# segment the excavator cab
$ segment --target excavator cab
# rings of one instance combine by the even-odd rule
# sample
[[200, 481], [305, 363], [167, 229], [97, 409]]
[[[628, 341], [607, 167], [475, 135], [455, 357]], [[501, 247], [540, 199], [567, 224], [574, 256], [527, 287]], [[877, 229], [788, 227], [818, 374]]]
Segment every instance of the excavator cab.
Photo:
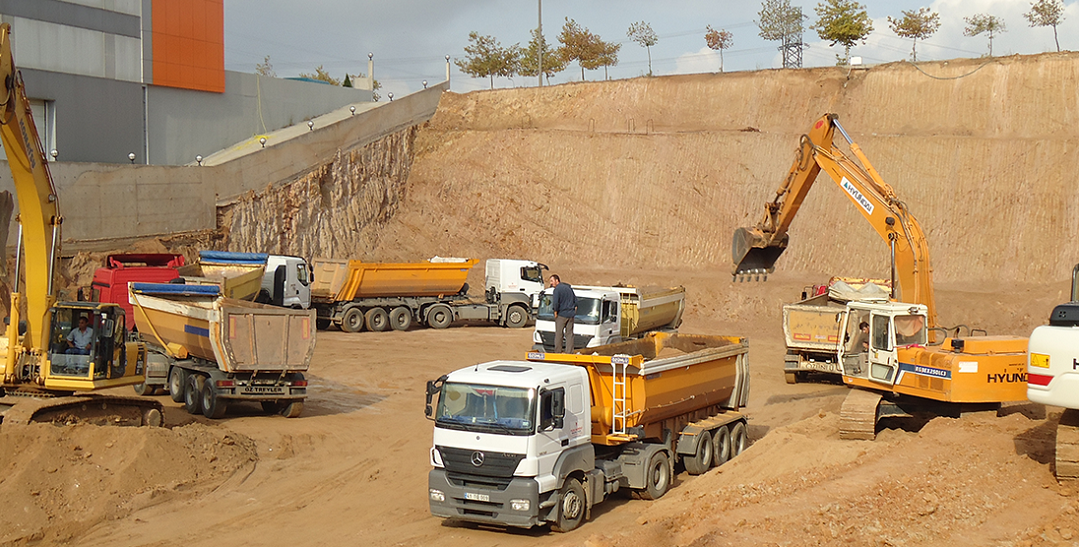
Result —
[[51, 323], [49, 350], [49, 376], [69, 381], [78, 380], [97, 382], [121, 378], [126, 375], [128, 351], [125, 344], [126, 332], [123, 309], [115, 304], [86, 302], [57, 303], [50, 311]]

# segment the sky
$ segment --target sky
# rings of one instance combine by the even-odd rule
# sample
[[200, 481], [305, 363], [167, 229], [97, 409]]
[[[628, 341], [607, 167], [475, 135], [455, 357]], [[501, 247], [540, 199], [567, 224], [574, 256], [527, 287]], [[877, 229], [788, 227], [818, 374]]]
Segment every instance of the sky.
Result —
[[[279, 78], [311, 73], [320, 65], [336, 78], [367, 71], [368, 52], [373, 54], [375, 78], [382, 84], [383, 98], [389, 91], [399, 97], [422, 88], [422, 82], [438, 83], [446, 79], [446, 55], [451, 56], [450, 88], [458, 94], [490, 87], [489, 79], [466, 76], [451, 61], [463, 58], [470, 31], [495, 37], [504, 47], [517, 43], [525, 47], [538, 21], [541, 1], [543, 33], [552, 44], [568, 17], [605, 40], [622, 44], [618, 64], [607, 70], [610, 79], [631, 78], [649, 73], [649, 51], [625, 37], [631, 23], [646, 21], [660, 38], [650, 49], [652, 74], [663, 75], [720, 71], [720, 54], [707, 48], [703, 37], [707, 25], [732, 32], [734, 45], [723, 53], [724, 72], [782, 68], [778, 44], [760, 39], [757, 23], [761, 2], [685, 0], [674, 2], [634, 0], [404, 0], [384, 1], [340, 0], [225, 0], [225, 69], [250, 73], [267, 57]], [[929, 39], [917, 45], [919, 61], [978, 57], [988, 54], [988, 36], [964, 36], [965, 18], [975, 14], [990, 14], [1004, 20], [1007, 31], [993, 38], [994, 56], [1056, 51], [1052, 27], [1030, 27], [1023, 14], [1030, 9], [1031, 0], [937, 0], [929, 4], [915, 0], [863, 1], [875, 28], [864, 44], [854, 47], [850, 53], [869, 65], [910, 59], [912, 41], [893, 34], [886, 17], [900, 18], [902, 11], [928, 7], [940, 15], [940, 29]], [[834, 66], [843, 46], [830, 47], [808, 28], [804, 36], [803, 67]], [[1058, 29], [1061, 50], [1079, 50], [1079, 0], [1066, 1], [1065, 19]], [[520, 76], [494, 79], [495, 88], [536, 86], [537, 78]], [[581, 70], [575, 63], [551, 79], [552, 84], [581, 80]], [[792, 6], [801, 7], [809, 25], [817, 19], [815, 2], [791, 0]], [[587, 81], [604, 79], [603, 68], [584, 73]]]

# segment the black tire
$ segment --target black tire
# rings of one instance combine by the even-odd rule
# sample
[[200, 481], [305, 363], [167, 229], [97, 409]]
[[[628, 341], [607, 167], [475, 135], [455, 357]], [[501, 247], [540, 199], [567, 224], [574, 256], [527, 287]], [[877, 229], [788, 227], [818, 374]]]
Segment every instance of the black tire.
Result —
[[711, 433], [707, 431], [704, 431], [698, 435], [700, 437], [695, 454], [683, 456], [683, 462], [687, 471], [692, 475], [700, 475], [705, 473], [712, 467], [713, 455], [713, 446]]
[[669, 458], [665, 452], [659, 451], [654, 454], [650, 459], [646, 469], [646, 475], [645, 479], [646, 485], [645, 489], [639, 491], [640, 497], [647, 500], [655, 500], [660, 498], [669, 490], [671, 483], [671, 470]]
[[280, 413], [284, 405], [283, 405], [278, 401], [261, 401], [261, 406], [263, 411], [268, 414], [275, 414]]
[[174, 365], [170, 370], [168, 380], [168, 391], [173, 402], [180, 403], [184, 403], [184, 393], [188, 378], [188, 372], [184, 369]]
[[444, 329], [450, 326], [453, 320], [452, 312], [448, 307], [439, 305], [432, 308], [428, 311], [427, 322], [428, 326], [435, 329]]
[[408, 330], [412, 323], [412, 314], [410, 309], [403, 306], [393, 308], [389, 315], [389, 320], [390, 324], [394, 330], [403, 331]]
[[713, 431], [713, 466], [717, 467], [725, 463], [730, 459], [731, 443], [731, 435], [728, 426], [722, 426]]
[[385, 309], [376, 307], [368, 310], [365, 314], [365, 324], [367, 329], [372, 332], [382, 332], [388, 330], [390, 326], [389, 316]]
[[287, 418], [294, 418], [299, 417], [303, 410], [304, 406], [304, 402], [301, 400], [293, 400], [295, 401], [290, 401], [285, 404], [280, 412], [280, 414]]
[[327, 319], [317, 318], [316, 321], [316, 326], [317, 330], [327, 330], [330, 326], [332, 324], [331, 320]]
[[747, 430], [744, 422], [739, 421], [731, 428], [731, 458], [736, 457], [744, 451], [748, 444]]
[[506, 328], [522, 328], [527, 325], [529, 317], [529, 313], [524, 307], [516, 305], [508, 307], [505, 323]]
[[152, 395], [154, 393], [155, 389], [151, 387], [149, 389], [144, 381], [143, 383], [134, 384], [133, 388], [136, 394], [140, 396]]
[[347, 310], [343, 316], [340, 325], [342, 331], [351, 333], [360, 332], [363, 328], [365, 321], [362, 310], [354, 307]]
[[585, 492], [580, 482], [574, 478], [568, 478], [559, 493], [556, 519], [551, 525], [551, 531], [564, 533], [574, 530], [583, 522], [586, 512], [586, 505]]
[[206, 379], [202, 375], [195, 373], [190, 373], [185, 385], [184, 396], [184, 403], [186, 411], [192, 415], [201, 413], [202, 409], [202, 390]]
[[205, 417], [212, 419], [220, 419], [225, 415], [227, 408], [227, 401], [220, 399], [217, 395], [213, 381], [206, 380], [204, 383], [201, 393], [201, 400], [202, 412]]

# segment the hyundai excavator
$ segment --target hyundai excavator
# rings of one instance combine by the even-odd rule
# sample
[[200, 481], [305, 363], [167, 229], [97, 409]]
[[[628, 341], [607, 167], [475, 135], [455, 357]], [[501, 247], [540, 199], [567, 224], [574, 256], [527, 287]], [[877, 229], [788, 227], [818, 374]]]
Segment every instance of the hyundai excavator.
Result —
[[5, 337], [0, 337], [0, 422], [11, 423], [79, 421], [113, 425], [162, 425], [161, 404], [154, 400], [90, 393], [98, 390], [141, 383], [145, 381], [146, 346], [128, 341], [123, 309], [116, 304], [89, 302], [58, 302], [56, 282], [60, 251], [62, 222], [57, 195], [35, 125], [21, 75], [16, 69], [12, 57], [10, 24], [0, 24], [0, 135], [13, 177], [18, 207], [18, 238]]
[[[892, 294], [888, 302], [849, 302], [845, 313], [836, 315], [847, 342], [838, 345], [844, 383], [852, 388], [841, 409], [841, 438], [874, 439], [878, 419], [885, 417], [908, 417], [916, 414], [955, 415], [965, 410], [997, 407], [1001, 402], [1026, 400], [1026, 338], [1003, 336], [959, 336], [958, 329], [949, 330], [938, 326], [928, 245], [923, 229], [892, 187], [885, 182], [833, 114], [827, 114], [816, 121], [807, 135], [802, 135], [796, 158], [773, 200], [765, 204], [765, 216], [757, 225], [736, 229], [732, 243], [735, 276], [761, 276], [773, 272], [777, 260], [789, 244], [788, 230], [820, 172], [825, 171], [888, 246], [891, 257]], [[852, 158], [833, 144], [837, 130], [847, 144]], [[861, 322], [870, 326], [865, 342], [859, 339]], [[944, 334], [942, 344], [938, 342], [938, 334]]]

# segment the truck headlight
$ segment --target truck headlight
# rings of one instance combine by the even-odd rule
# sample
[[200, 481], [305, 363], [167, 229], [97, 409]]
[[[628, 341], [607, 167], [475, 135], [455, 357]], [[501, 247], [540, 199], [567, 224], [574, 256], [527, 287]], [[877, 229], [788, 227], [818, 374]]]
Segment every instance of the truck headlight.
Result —
[[435, 489], [429, 489], [429, 495], [431, 501], [440, 502], [445, 502], [445, 495], [442, 491]]
[[510, 501], [511, 509], [515, 511], [530, 511], [530, 501], [526, 499], [514, 499]]

